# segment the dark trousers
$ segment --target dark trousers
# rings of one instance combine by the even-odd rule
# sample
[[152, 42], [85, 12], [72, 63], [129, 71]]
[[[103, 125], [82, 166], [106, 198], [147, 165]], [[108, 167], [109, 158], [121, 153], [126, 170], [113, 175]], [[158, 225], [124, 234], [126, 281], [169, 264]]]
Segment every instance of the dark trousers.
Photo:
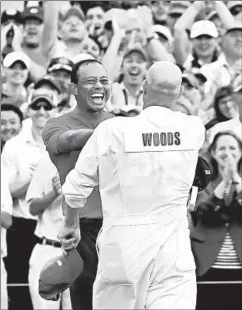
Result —
[[[242, 309], [242, 284], [225, 284], [198, 284], [197, 301], [197, 305], [196, 310], [237, 310]], [[203, 282], [220, 281], [224, 282], [229, 281], [242, 281], [242, 269], [234, 270], [230, 270], [216, 269], [212, 268], [203, 276], [198, 278], [197, 280]]]
[[102, 219], [80, 219], [81, 240], [77, 248], [77, 250], [82, 258], [84, 263], [84, 267], [83, 272], [79, 278], [74, 282], [70, 289], [71, 299], [73, 310], [92, 310], [92, 301], [93, 285], [97, 272], [98, 258], [96, 250], [96, 239], [102, 225]]
[[[13, 222], [11, 228], [7, 230], [7, 244], [8, 254], [6, 260], [5, 259], [7, 274], [7, 284], [28, 284], [29, 262], [30, 257], [33, 249], [36, 243], [36, 238], [34, 233], [36, 226], [36, 221], [34, 220], [13, 217]], [[22, 309], [29, 310], [33, 309], [30, 295], [28, 286], [8, 286], [9, 306], [9, 310], [17, 310]]]

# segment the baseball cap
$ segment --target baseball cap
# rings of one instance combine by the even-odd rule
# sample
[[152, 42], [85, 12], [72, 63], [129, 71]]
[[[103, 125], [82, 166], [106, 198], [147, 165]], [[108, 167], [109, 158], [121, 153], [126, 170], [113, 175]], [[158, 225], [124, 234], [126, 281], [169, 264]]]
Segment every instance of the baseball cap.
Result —
[[8, 9], [4, 11], [3, 10], [1, 17], [1, 24], [4, 24], [10, 20], [14, 21], [15, 22], [20, 24], [22, 21], [21, 14], [18, 10], [14, 9]]
[[205, 189], [207, 187], [211, 180], [211, 176], [212, 176], [210, 167], [206, 159], [200, 156], [198, 158], [195, 174], [195, 177], [193, 182], [193, 186], [198, 187], [198, 190], [201, 191]]
[[49, 73], [54, 71], [63, 70], [64, 70], [68, 72], [71, 72], [73, 67], [73, 63], [69, 58], [63, 57], [59, 57], [57, 58], [53, 58], [51, 59], [47, 69], [48, 74]]
[[84, 14], [78, 7], [71, 7], [65, 14], [62, 19], [64, 21], [71, 16], [73, 16], [73, 15], [78, 17], [80, 20], [84, 22], [85, 19]]
[[147, 61], [148, 60], [147, 55], [143, 47], [138, 44], [134, 44], [133, 46], [128, 47], [125, 53], [123, 58], [125, 58], [131, 54], [132, 52], [136, 52], [142, 55], [145, 61]]
[[43, 8], [39, 7], [35, 6], [37, 7], [26, 7], [22, 14], [22, 18], [24, 22], [29, 19], [36, 19], [43, 23], [44, 17], [44, 13]]
[[178, 14], [182, 15], [186, 10], [189, 6], [190, 5], [190, 1], [171, 1], [170, 8], [168, 14], [170, 15], [174, 14]]
[[160, 25], [156, 24], [158, 25], [153, 25], [152, 28], [153, 32], [157, 33], [157, 34], [162, 36], [166, 38], [170, 43], [171, 41], [172, 43], [173, 39], [170, 29], [168, 27], [161, 25]]
[[30, 69], [30, 62], [28, 58], [24, 53], [18, 52], [12, 52], [8, 54], [7, 54], [3, 61], [3, 66], [6, 68], [10, 68], [13, 64], [17, 62], [21, 62], [25, 65], [28, 70]]
[[219, 37], [218, 36], [218, 32], [217, 28], [214, 23], [208, 20], [201, 20], [194, 23], [191, 28], [190, 38], [193, 39], [203, 35], [205, 35], [215, 38]]
[[32, 105], [38, 101], [41, 100], [46, 102], [53, 106], [57, 106], [57, 99], [53, 91], [45, 89], [39, 88], [41, 89], [33, 89], [33, 90], [28, 101], [28, 106]]
[[79, 277], [82, 272], [83, 268], [83, 262], [80, 256], [77, 251], [74, 249], [67, 252], [67, 255], [62, 255], [50, 260], [43, 268], [40, 274], [39, 283], [39, 295], [43, 298], [47, 300], [54, 300], [54, 301], [58, 300], [58, 295], [60, 294], [70, 287], [75, 280]]
[[226, 33], [228, 33], [232, 31], [238, 30], [242, 30], [242, 21], [240, 20], [235, 20], [233, 24], [228, 28], [227, 27]]
[[37, 89], [44, 85], [48, 85], [52, 87], [54, 89], [60, 94], [60, 88], [57, 81], [52, 77], [48, 75], [46, 75], [46, 76], [36, 82], [34, 86], [34, 89]]

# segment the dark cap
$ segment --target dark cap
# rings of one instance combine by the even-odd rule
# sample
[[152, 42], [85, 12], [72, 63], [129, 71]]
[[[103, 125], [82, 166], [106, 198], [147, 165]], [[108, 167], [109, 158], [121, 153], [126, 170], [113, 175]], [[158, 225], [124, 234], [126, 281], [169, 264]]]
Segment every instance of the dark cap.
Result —
[[44, 101], [48, 103], [54, 107], [58, 106], [57, 105], [57, 99], [53, 91], [44, 89], [34, 89], [28, 101], [28, 105], [30, 106], [39, 101]]
[[14, 9], [8, 9], [4, 11], [3, 10], [1, 17], [1, 24], [5, 24], [7, 21], [12, 20], [17, 23], [19, 24], [22, 23], [21, 13], [18, 10]]
[[43, 298], [47, 300], [58, 300], [58, 295], [60, 294], [70, 287], [73, 283], [80, 275], [83, 269], [83, 262], [80, 256], [77, 251], [75, 249], [68, 251], [67, 255], [62, 255], [50, 260], [43, 268], [40, 274], [39, 283], [39, 295]]
[[54, 89], [60, 94], [60, 88], [57, 81], [52, 77], [48, 75], [44, 77], [35, 83], [34, 88], [34, 89], [38, 89], [40, 87], [44, 85], [48, 85], [52, 87]]
[[47, 71], [49, 73], [60, 70], [64, 70], [68, 72], [71, 72], [73, 68], [74, 65], [72, 61], [69, 59], [65, 57], [60, 57], [56, 58], [52, 58], [48, 66]]
[[62, 19], [64, 21], [71, 16], [73, 16], [73, 15], [78, 17], [78, 18], [84, 22], [85, 18], [83, 12], [81, 11], [82, 10], [76, 7], [71, 7], [65, 14]]
[[44, 13], [43, 8], [39, 7], [35, 6], [37, 7], [26, 7], [23, 13], [22, 12], [22, 16], [23, 22], [24, 22], [29, 19], [36, 19], [43, 23], [44, 17]]
[[196, 168], [195, 177], [193, 182], [193, 186], [198, 187], [198, 190], [201, 191], [205, 189], [207, 187], [211, 180], [211, 171], [210, 167], [208, 163], [203, 157], [199, 156]]

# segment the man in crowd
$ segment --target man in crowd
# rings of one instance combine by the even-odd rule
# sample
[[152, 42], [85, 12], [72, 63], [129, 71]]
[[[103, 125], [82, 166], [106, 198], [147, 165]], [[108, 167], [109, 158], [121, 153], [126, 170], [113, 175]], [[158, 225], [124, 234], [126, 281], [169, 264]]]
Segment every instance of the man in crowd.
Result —
[[[51, 119], [47, 124], [43, 132], [43, 138], [48, 152], [59, 173], [61, 184], [64, 184], [67, 175], [74, 167], [81, 150], [99, 123], [113, 116], [103, 111], [110, 94], [110, 84], [105, 70], [99, 62], [93, 59], [89, 60], [79, 61], [76, 59], [71, 78], [73, 90], [77, 103], [77, 107], [72, 111], [57, 118]], [[82, 239], [78, 247], [78, 251], [84, 261], [84, 270], [82, 274], [76, 281], [71, 288], [71, 297], [73, 310], [92, 310], [92, 287], [96, 276], [97, 264], [96, 241], [97, 235], [102, 225], [102, 221], [101, 202], [98, 187], [93, 192], [88, 201], [87, 206], [80, 215], [80, 220], [82, 228]]]
[[2, 104], [1, 107], [1, 151], [8, 140], [17, 135], [18, 135], [21, 130], [22, 127], [23, 115], [20, 109], [17, 107], [13, 105], [9, 104]]
[[59, 105], [59, 111], [67, 111], [71, 108], [70, 103], [71, 91], [69, 85], [71, 81], [71, 72], [73, 67], [73, 63], [69, 58], [63, 57], [60, 57], [56, 58], [52, 58], [50, 62], [47, 69], [47, 73], [57, 81], [60, 89], [60, 93], [58, 107]]
[[84, 15], [82, 11], [78, 8], [74, 7], [69, 9], [64, 15], [60, 23], [60, 31], [59, 31], [62, 41], [58, 41], [58, 1], [49, 1], [45, 3], [44, 21], [43, 40], [42, 42], [43, 50], [48, 61], [49, 59], [56, 57], [66, 57], [71, 58], [77, 55], [82, 51], [81, 46], [83, 41], [87, 34], [84, 22]]
[[202, 72], [204, 72], [215, 87], [217, 89], [224, 86], [228, 86], [232, 80], [235, 74], [236, 76], [237, 71], [241, 71], [242, 63], [242, 21], [236, 21], [228, 27], [226, 31], [221, 40], [222, 54], [220, 58], [215, 62], [207, 65], [202, 68]]
[[64, 226], [59, 235], [65, 251], [77, 246], [80, 238], [78, 218], [89, 196], [99, 184], [103, 211], [103, 227], [98, 239], [99, 259], [97, 276], [94, 286], [93, 309], [195, 309], [196, 301], [196, 286], [195, 263], [191, 249], [187, 217], [187, 204], [189, 193], [193, 183], [198, 157], [198, 153], [204, 142], [205, 130], [201, 120], [195, 116], [188, 116], [179, 112], [173, 112], [176, 102], [182, 93], [182, 73], [177, 66], [169, 62], [157, 62], [148, 71], [144, 85], [144, 110], [135, 118], [117, 118], [101, 123], [88, 141], [78, 159], [75, 167], [67, 176], [63, 191], [67, 205]]
[[136, 106], [140, 111], [143, 109], [143, 96], [142, 85], [145, 75], [147, 71], [148, 63], [147, 56], [145, 52], [142, 48], [142, 46], [136, 44], [125, 52], [122, 68], [122, 83], [113, 83], [111, 101], [107, 108], [111, 112], [117, 109], [121, 109], [128, 105]]
[[33, 216], [37, 216], [37, 224], [35, 232], [37, 239], [37, 243], [33, 250], [30, 260], [29, 277], [29, 285], [33, 308], [37, 310], [42, 309], [58, 309], [70, 310], [71, 308], [70, 292], [67, 290], [63, 293], [57, 301], [51, 301], [43, 299], [39, 294], [38, 290], [40, 273], [45, 264], [50, 260], [61, 255], [62, 254], [61, 245], [57, 238], [58, 232], [64, 221], [62, 207], [63, 197], [58, 173], [55, 167], [51, 161], [47, 152], [47, 154], [39, 163], [34, 173], [26, 196], [26, 200], [29, 204], [30, 212]]
[[[7, 235], [8, 249], [7, 265], [8, 279], [8, 283], [26, 284], [28, 281], [29, 259], [36, 241], [34, 236], [34, 232], [36, 225], [36, 217], [30, 214], [29, 210], [29, 206], [25, 198], [27, 190], [33, 175], [33, 173], [38, 162], [46, 152], [41, 135], [43, 129], [47, 121], [56, 114], [56, 106], [54, 106], [53, 96], [52, 92], [48, 93], [47, 91], [36, 90], [29, 101], [28, 114], [32, 121], [31, 125], [28, 129], [23, 131], [19, 134], [6, 142], [2, 153], [1, 168], [7, 176], [11, 195], [14, 201], [13, 212], [13, 225], [8, 231]], [[28, 293], [26, 291], [22, 293], [20, 288], [17, 285], [9, 290], [10, 303], [13, 309], [30, 309], [30, 301]], [[21, 244], [21, 250], [18, 248]]]
[[43, 77], [46, 71], [46, 60], [43, 54], [42, 49], [41, 42], [43, 23], [43, 12], [42, 8], [38, 7], [27, 7], [22, 14], [23, 30], [22, 34], [21, 28], [16, 25], [9, 24], [2, 32], [2, 36], [5, 37], [7, 32], [13, 27], [13, 34], [12, 47], [15, 52], [19, 52], [24, 53], [26, 57], [28, 57], [30, 64], [30, 79], [34, 82]]

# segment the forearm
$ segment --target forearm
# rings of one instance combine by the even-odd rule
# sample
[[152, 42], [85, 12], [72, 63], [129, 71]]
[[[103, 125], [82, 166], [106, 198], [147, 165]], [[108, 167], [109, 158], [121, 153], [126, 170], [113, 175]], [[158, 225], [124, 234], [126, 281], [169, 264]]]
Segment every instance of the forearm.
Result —
[[186, 31], [186, 29], [190, 29], [190, 28], [194, 22], [195, 19], [198, 13], [199, 13], [197, 8], [196, 8], [193, 4], [189, 6], [189, 7], [182, 15], [177, 21], [174, 26], [174, 30], [181, 31], [179, 32]]
[[226, 5], [221, 1], [215, 1], [215, 7], [218, 14], [220, 18], [226, 29], [228, 29], [232, 24], [233, 26], [234, 21], [234, 17], [233, 16]]
[[3, 211], [1, 211], [1, 227], [5, 228], [6, 229], [10, 228], [12, 224], [12, 216], [9, 214]]
[[9, 185], [10, 192], [13, 199], [20, 199], [25, 197], [30, 181], [31, 180], [27, 180], [23, 181], [11, 183]]
[[103, 57], [102, 63], [106, 70], [109, 77], [111, 77], [112, 82], [113, 81], [115, 76], [114, 69], [116, 66], [116, 59], [118, 58], [118, 54], [120, 46], [122, 41], [122, 37], [120, 36], [116, 36], [114, 35], [108, 48], [104, 56]]
[[37, 215], [42, 212], [49, 207], [56, 198], [57, 197], [57, 193], [53, 190], [50, 192], [45, 196], [41, 198], [36, 198], [32, 200], [31, 200], [29, 208], [30, 208], [30, 212], [33, 216]]
[[80, 150], [86, 143], [92, 134], [93, 133], [93, 129], [82, 129], [78, 130], [71, 130], [64, 133], [60, 136], [57, 142], [57, 151], [60, 153], [68, 153], [74, 151]]
[[44, 25], [42, 37], [41, 44], [42, 49], [45, 56], [48, 60], [48, 57], [49, 53], [54, 45], [57, 38], [58, 32], [58, 6], [55, 1], [46, 1], [44, 13]]
[[156, 39], [152, 39], [146, 46], [149, 53], [155, 61], [164, 61], [175, 62], [173, 55], [168, 52], [160, 41]]
[[73, 227], [74, 226], [79, 225], [79, 215], [80, 209], [78, 208], [72, 208], [67, 204], [65, 202], [65, 226], [69, 227]]
[[188, 33], [187, 35], [186, 31], [182, 31], [175, 29], [174, 30], [174, 54], [176, 61], [177, 64], [183, 66], [183, 65], [189, 54], [191, 50], [191, 46], [190, 42], [188, 38]]

